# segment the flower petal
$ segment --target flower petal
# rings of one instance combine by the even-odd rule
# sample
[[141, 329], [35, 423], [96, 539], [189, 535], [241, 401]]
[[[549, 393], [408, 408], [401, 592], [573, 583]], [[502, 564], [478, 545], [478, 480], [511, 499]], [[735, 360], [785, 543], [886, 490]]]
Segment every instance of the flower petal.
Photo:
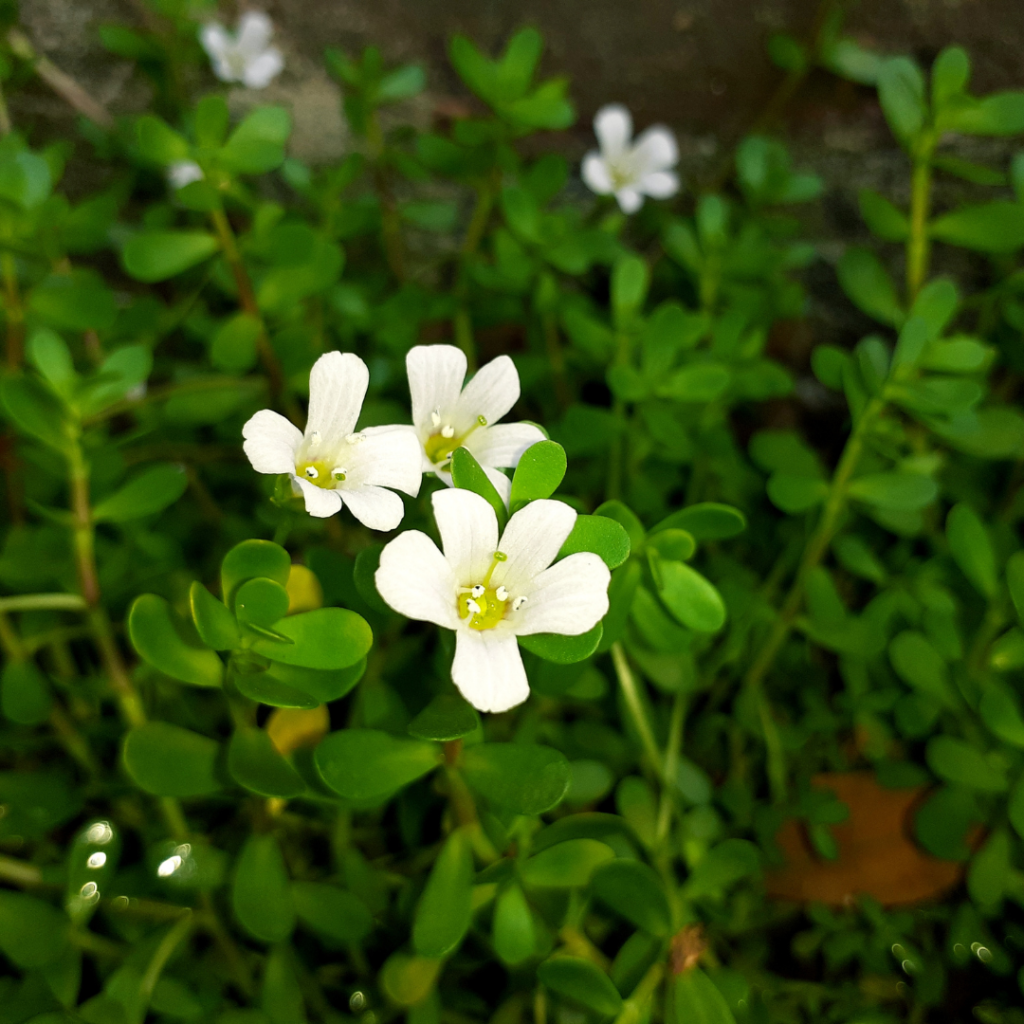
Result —
[[529, 695], [529, 687], [515, 635], [505, 631], [492, 630], [476, 631], [465, 628], [456, 633], [456, 651], [452, 669], [453, 681], [465, 699], [480, 711], [495, 713], [504, 712], [526, 700]]
[[499, 550], [506, 554], [508, 560], [499, 565], [492, 577], [493, 585], [504, 584], [514, 597], [532, 592], [534, 578], [551, 565], [575, 524], [577, 513], [568, 505], [558, 500], [542, 499], [530, 503], [511, 517], [499, 542]]
[[651, 126], [639, 136], [631, 154], [633, 165], [636, 169], [638, 178], [656, 171], [666, 170], [674, 166], [678, 161], [678, 148], [674, 134], [663, 126]]
[[534, 578], [532, 592], [526, 595], [528, 599], [518, 612], [509, 612], [507, 620], [516, 634], [555, 633], [572, 636], [581, 634], [590, 629], [607, 614], [609, 606], [608, 591], [610, 572], [602, 559], [594, 553], [585, 552], [571, 555], [552, 565]]
[[344, 486], [340, 492], [341, 499], [355, 518], [365, 526], [371, 529], [383, 532], [394, 530], [401, 523], [405, 510], [403, 500], [394, 492], [378, 486]]
[[420, 441], [410, 426], [394, 425], [367, 428], [360, 432], [361, 441], [345, 446], [344, 454], [340, 456], [345, 462], [348, 486], [374, 486], [393, 487], [415, 497], [418, 493], [422, 479], [424, 457]]
[[251, 60], [261, 55], [267, 48], [273, 35], [273, 24], [268, 15], [260, 11], [247, 11], [240, 16], [237, 23], [236, 40], [236, 46], [239, 53]]
[[511, 491], [511, 482], [510, 478], [498, 469], [486, 466], [482, 466], [483, 471], [494, 486], [507, 509], [509, 507]]
[[223, 26], [213, 21], [202, 26], [199, 33], [200, 42], [203, 48], [211, 59], [216, 60], [223, 57], [232, 44], [231, 36]]
[[318, 518], [327, 518], [339, 512], [342, 507], [342, 498], [338, 491], [316, 487], [306, 479], [299, 477], [293, 477], [300, 487], [304, 497], [306, 511], [311, 515]]
[[246, 63], [242, 77], [244, 85], [251, 89], [264, 89], [283, 70], [284, 64], [283, 57], [280, 50], [275, 47], [270, 47]]
[[598, 109], [594, 119], [594, 128], [602, 153], [607, 157], [613, 159], [622, 154], [628, 145], [633, 131], [632, 117], [628, 109], [620, 104], [610, 104]]
[[463, 434], [477, 424], [479, 416], [484, 416], [487, 425], [496, 424], [513, 406], [520, 396], [520, 381], [515, 365], [509, 356], [503, 354], [481, 368], [463, 390], [457, 404], [454, 425], [457, 436]]
[[498, 548], [498, 527], [495, 512], [485, 499], [470, 490], [452, 488], [433, 493], [432, 502], [445, 556], [461, 586], [472, 585], [482, 579], [490, 567], [494, 553]]
[[406, 363], [410, 391], [413, 422], [422, 440], [434, 432], [431, 414], [435, 411], [451, 414], [457, 404], [467, 370], [466, 356], [458, 347], [447, 345], [414, 346], [407, 354]]
[[599, 195], [607, 195], [613, 192], [614, 188], [611, 175], [605, 159], [596, 151], [591, 151], [584, 158], [581, 165], [581, 177], [584, 183], [594, 192]]
[[637, 212], [642, 206], [644, 201], [642, 193], [632, 187], [621, 189], [615, 193], [615, 197], [622, 211], [627, 214], [631, 214]]
[[310, 375], [310, 401], [305, 435], [308, 439], [315, 432], [319, 432], [325, 442], [332, 443], [353, 431], [367, 390], [369, 376], [366, 364], [355, 354], [332, 351], [321, 356], [313, 366]]
[[376, 586], [384, 601], [397, 612], [411, 619], [428, 621], [445, 628], [456, 629], [459, 623], [457, 608], [457, 582], [449, 563], [433, 541], [421, 531], [410, 530], [404, 532], [384, 547], [375, 577]]
[[543, 432], [537, 427], [527, 423], [516, 423], [512, 424], [500, 424], [493, 427], [480, 428], [467, 438], [464, 445], [483, 467], [515, 467], [524, 452], [533, 445], [545, 439]]
[[654, 198], [663, 199], [671, 197], [679, 191], [680, 184], [678, 175], [671, 171], [657, 171], [643, 176], [638, 185], [639, 190]]
[[243, 426], [244, 450], [254, 469], [261, 473], [295, 473], [295, 453], [302, 440], [302, 433], [286, 418], [271, 410], [261, 410], [253, 415]]

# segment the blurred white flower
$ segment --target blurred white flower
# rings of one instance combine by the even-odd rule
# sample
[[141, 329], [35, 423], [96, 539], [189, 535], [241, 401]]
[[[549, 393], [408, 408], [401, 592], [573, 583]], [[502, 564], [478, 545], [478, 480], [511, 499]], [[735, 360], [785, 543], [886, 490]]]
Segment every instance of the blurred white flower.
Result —
[[173, 188], [181, 189], [192, 183], [203, 179], [205, 175], [198, 163], [190, 160], [175, 161], [167, 167], [166, 173], [168, 181]]
[[671, 197], [679, 190], [679, 178], [672, 169], [678, 161], [678, 149], [674, 135], [664, 126], [651, 126], [632, 143], [633, 126], [631, 114], [623, 105], [614, 104], [602, 107], [595, 116], [594, 128], [600, 148], [587, 154], [582, 163], [581, 176], [590, 189], [600, 195], [614, 194], [623, 212], [630, 214], [640, 209], [646, 196], [659, 199]]
[[283, 58], [280, 50], [270, 44], [273, 33], [273, 23], [265, 13], [248, 10], [239, 17], [236, 33], [232, 33], [216, 22], [205, 24], [200, 31], [200, 42], [211, 60], [216, 76], [226, 82], [239, 82], [252, 89], [263, 89], [283, 70]]
[[499, 542], [497, 517], [489, 502], [465, 488], [437, 491], [431, 497], [444, 552], [424, 533], [410, 529], [384, 547], [375, 580], [380, 595], [393, 609], [410, 618], [432, 622], [457, 633], [452, 679], [464, 697], [481, 712], [503, 712], [523, 702], [530, 692], [516, 637], [546, 632], [576, 637], [593, 628], [608, 611], [609, 570], [598, 554], [578, 552], [552, 564], [576, 522], [576, 512], [564, 502], [548, 499], [532, 501], [510, 518]]
[[305, 434], [279, 413], [263, 409], [252, 416], [243, 427], [244, 449], [254, 469], [261, 473], [290, 475], [294, 493], [303, 493], [307, 513], [326, 519], [347, 505], [355, 518], [372, 530], [387, 531], [397, 527], [405, 514], [401, 497], [386, 488], [395, 488], [415, 497], [422, 481], [419, 444], [406, 426], [371, 427], [353, 434], [369, 382], [366, 364], [353, 353], [330, 352], [320, 357], [311, 369], [309, 410]]
[[406, 361], [411, 398], [414, 429], [422, 449], [423, 473], [433, 472], [451, 487], [452, 482], [449, 470], [451, 455], [456, 448], [465, 447], [472, 453], [507, 505], [512, 481], [499, 469], [515, 467], [526, 449], [546, 438], [540, 428], [524, 423], [494, 425], [514, 406], [520, 395], [520, 381], [514, 364], [508, 356], [499, 356], [478, 371], [467, 385], [463, 387], [467, 369], [466, 356], [458, 347], [447, 345], [415, 346], [409, 351]]

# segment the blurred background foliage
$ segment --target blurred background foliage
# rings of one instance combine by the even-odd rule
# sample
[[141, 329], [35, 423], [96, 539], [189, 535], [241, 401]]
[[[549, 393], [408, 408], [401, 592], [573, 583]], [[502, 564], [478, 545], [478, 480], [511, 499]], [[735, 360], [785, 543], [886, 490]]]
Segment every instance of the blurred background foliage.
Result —
[[[312, 162], [293, 145], [293, 116], [273, 95], [218, 85], [196, 38], [209, 3], [149, 0], [97, 36], [141, 100], [119, 117], [39, 51], [11, 2], [1, 5], [0, 252], [5, 349], [0, 711], [0, 1022], [138, 1022], [467, 1021], [871, 1022], [1022, 1021], [1024, 784], [1021, 337], [1023, 328], [1024, 92], [973, 84], [968, 51], [944, 44], [924, 60], [876, 50], [849, 34], [837, 3], [797, 30], [764, 33], [777, 72], [761, 113], [708, 148], [678, 198], [648, 203], [633, 218], [585, 191], [571, 162], [581, 131], [571, 85], [532, 27], [485, 49], [459, 34], [448, 41], [450, 95], [430, 108], [426, 68], [321, 37], [347, 135], [336, 160]], [[380, 540], [347, 517], [311, 520], [275, 480], [255, 475], [241, 454], [241, 423], [268, 404], [302, 422], [311, 363], [326, 350], [358, 351], [371, 369], [362, 426], [408, 420], [404, 353], [425, 342], [458, 343], [474, 367], [509, 352], [522, 378], [521, 416], [541, 424], [568, 457], [557, 495], [608, 526], [595, 545], [613, 568], [610, 610], [595, 648], [528, 653], [529, 702], [483, 721], [451, 688], [449, 638], [391, 613], [372, 587]], [[883, 179], [861, 189], [841, 235], [820, 235], [828, 183], [789, 151], [780, 128], [794, 99], [828, 81], [891, 134]], [[246, 674], [236, 647], [262, 630], [291, 635], [296, 654]], [[50, 94], [77, 118], [64, 134], [32, 114], [32, 98]], [[875, 151], [859, 142], [828, 157], [854, 179]], [[428, 486], [408, 505], [403, 526], [432, 531]]]

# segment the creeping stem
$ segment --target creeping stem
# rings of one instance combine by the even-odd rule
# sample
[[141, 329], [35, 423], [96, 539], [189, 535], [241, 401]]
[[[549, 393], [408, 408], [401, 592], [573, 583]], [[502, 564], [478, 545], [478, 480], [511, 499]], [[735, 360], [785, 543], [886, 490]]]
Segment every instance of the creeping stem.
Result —
[[933, 132], [926, 132], [916, 141], [913, 154], [913, 168], [911, 184], [910, 232], [906, 247], [906, 284], [908, 305], [912, 304], [927, 277], [930, 252], [930, 242], [928, 232], [928, 222], [931, 204], [932, 182], [932, 158], [936, 141]]
[[660, 751], [640, 693], [639, 685], [630, 667], [622, 643], [617, 641], [611, 647], [611, 654], [616, 673], [625, 702], [651, 767], [659, 777], [663, 776], [664, 762]]

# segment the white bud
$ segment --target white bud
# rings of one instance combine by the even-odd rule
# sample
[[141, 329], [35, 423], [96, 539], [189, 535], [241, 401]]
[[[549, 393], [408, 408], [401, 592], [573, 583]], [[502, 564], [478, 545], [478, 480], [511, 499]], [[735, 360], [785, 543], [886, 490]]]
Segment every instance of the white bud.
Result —
[[496, 590], [495, 595], [498, 600], [503, 602], [508, 600], [509, 596], [507, 588], [503, 586], [499, 586]]
[[441, 436], [446, 439], [451, 439], [455, 434], [454, 427], [450, 425], [447, 425], [441, 429]]

